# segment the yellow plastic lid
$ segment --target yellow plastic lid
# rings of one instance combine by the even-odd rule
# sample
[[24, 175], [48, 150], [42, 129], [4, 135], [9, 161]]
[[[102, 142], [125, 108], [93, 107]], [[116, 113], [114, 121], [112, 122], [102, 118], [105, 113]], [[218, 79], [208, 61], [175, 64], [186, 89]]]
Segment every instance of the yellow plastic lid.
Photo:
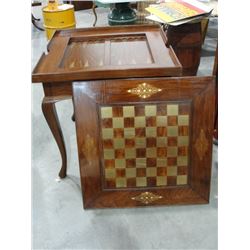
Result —
[[74, 6], [70, 4], [61, 4], [63, 5], [58, 5], [56, 9], [51, 9], [51, 7], [49, 6], [44, 7], [43, 10], [43, 11], [48, 12], [60, 11], [64, 11], [69, 9], [74, 8]]

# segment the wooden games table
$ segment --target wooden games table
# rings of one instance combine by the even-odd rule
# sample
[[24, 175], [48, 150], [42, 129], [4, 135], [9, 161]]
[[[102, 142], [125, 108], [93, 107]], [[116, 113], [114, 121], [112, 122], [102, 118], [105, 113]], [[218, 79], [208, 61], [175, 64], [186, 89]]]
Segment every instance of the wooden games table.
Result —
[[200, 204], [209, 202], [212, 153], [212, 143], [214, 108], [214, 84], [213, 77], [180, 77], [182, 73], [182, 68], [171, 47], [166, 46], [167, 38], [159, 25], [141, 25], [139, 26], [122, 26], [79, 29], [63, 31], [57, 31], [48, 46], [48, 54], [41, 57], [32, 74], [33, 82], [42, 82], [45, 95], [42, 105], [43, 112], [49, 126], [55, 138], [62, 156], [62, 166], [59, 174], [61, 178], [66, 177], [67, 159], [64, 141], [56, 111], [55, 103], [62, 100], [73, 98], [76, 128], [81, 181], [84, 208], [131, 207], [154, 205], [179, 204]]
[[62, 160], [62, 165], [59, 175], [62, 179], [66, 176], [67, 162], [67, 155], [63, 135], [57, 113], [55, 104], [56, 102], [72, 98], [72, 83], [75, 81], [87, 81], [119, 78], [144, 77], [175, 76], [180, 76], [182, 71], [181, 65], [171, 47], [167, 48], [165, 45], [167, 41], [166, 37], [159, 25], [139, 25], [127, 26], [126, 25], [113, 27], [100, 27], [57, 31], [47, 46], [48, 54], [43, 53], [32, 73], [32, 79], [33, 83], [38, 83], [42, 82], [45, 96], [42, 103], [42, 107], [43, 113], [59, 148]]

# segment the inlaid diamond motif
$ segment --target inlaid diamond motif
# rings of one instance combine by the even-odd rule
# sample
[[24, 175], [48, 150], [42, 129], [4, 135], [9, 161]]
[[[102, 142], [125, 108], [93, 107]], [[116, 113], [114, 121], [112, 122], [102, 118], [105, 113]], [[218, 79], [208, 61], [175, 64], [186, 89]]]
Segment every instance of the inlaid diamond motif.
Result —
[[138, 95], [140, 97], [145, 99], [158, 92], [162, 91], [162, 89], [159, 89], [151, 85], [146, 83], [141, 83], [143, 84], [139, 84], [136, 88], [130, 89], [126, 92]]
[[200, 134], [197, 140], [196, 139], [195, 147], [197, 152], [199, 156], [199, 159], [202, 160], [205, 154], [208, 149], [208, 141], [205, 135], [205, 133], [203, 129], [200, 132]]
[[144, 192], [139, 195], [135, 197], [130, 198], [133, 200], [139, 201], [145, 204], [148, 204], [153, 202], [164, 197], [157, 195], [150, 192]]

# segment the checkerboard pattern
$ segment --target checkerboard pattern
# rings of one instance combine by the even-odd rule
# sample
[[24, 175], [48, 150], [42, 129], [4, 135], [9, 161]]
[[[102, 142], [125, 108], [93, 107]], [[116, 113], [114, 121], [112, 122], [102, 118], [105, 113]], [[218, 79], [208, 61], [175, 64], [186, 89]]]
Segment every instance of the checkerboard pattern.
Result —
[[185, 103], [169, 103], [167, 104], [162, 104], [101, 107], [100, 110], [103, 151], [104, 177], [104, 182], [105, 188], [125, 188], [154, 187], [184, 185], [187, 184], [188, 159], [189, 143], [189, 131], [190, 105]]

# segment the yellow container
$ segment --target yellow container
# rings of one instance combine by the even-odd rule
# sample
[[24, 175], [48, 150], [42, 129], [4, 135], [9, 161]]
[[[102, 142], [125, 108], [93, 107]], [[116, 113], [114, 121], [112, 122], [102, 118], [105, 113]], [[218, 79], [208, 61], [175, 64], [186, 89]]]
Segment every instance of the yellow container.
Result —
[[46, 31], [47, 39], [50, 40], [56, 30], [68, 29], [75, 28], [75, 23], [74, 6], [69, 4], [61, 4], [63, 5], [58, 5], [56, 9], [52, 9], [48, 6], [44, 7], [43, 10], [44, 27]]

